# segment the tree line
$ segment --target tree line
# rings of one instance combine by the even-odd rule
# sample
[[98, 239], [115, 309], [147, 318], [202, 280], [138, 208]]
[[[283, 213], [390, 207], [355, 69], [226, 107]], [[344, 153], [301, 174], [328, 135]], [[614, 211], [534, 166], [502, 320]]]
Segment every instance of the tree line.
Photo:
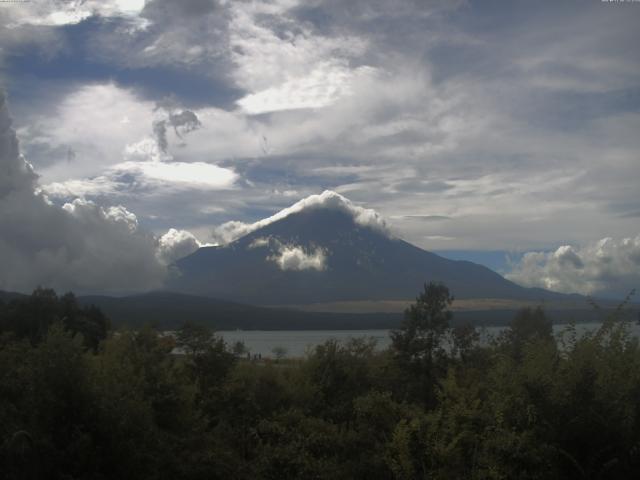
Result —
[[569, 324], [560, 338], [554, 337], [551, 323], [540, 308], [524, 308], [501, 334], [489, 342], [480, 342], [478, 331], [470, 325], [450, 327], [452, 296], [444, 284], [428, 284], [409, 308], [388, 349], [378, 352], [372, 339], [354, 339], [344, 344], [331, 340], [315, 347], [305, 358], [268, 362], [247, 362], [240, 347], [231, 347], [207, 328], [187, 322], [174, 337], [149, 328], [111, 331], [108, 319], [96, 308], [79, 306], [71, 293], [59, 297], [51, 290], [38, 289], [29, 297], [0, 304], [0, 471], [6, 479], [302, 479], [575, 479], [636, 478], [640, 470], [640, 349], [626, 322], [616, 313], [604, 320], [598, 329], [582, 334]]

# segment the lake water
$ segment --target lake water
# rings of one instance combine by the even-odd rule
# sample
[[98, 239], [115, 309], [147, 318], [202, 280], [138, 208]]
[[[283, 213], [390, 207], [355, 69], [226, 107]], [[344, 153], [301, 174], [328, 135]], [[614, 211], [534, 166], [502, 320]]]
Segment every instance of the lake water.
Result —
[[[286, 350], [286, 357], [303, 357], [308, 350], [330, 339], [335, 339], [341, 342], [345, 342], [352, 338], [373, 337], [377, 343], [377, 348], [381, 350], [387, 348], [390, 344], [389, 330], [329, 330], [307, 331], [245, 331], [237, 330], [233, 331], [222, 331], [216, 332], [230, 345], [242, 340], [252, 355], [261, 355], [264, 359], [273, 357], [273, 349], [280, 346]], [[480, 330], [481, 338], [485, 340], [498, 335], [506, 327], [485, 327]], [[596, 329], [601, 324], [593, 323], [581, 324], [576, 325], [578, 333]], [[565, 329], [567, 325], [554, 325], [554, 332], [557, 336]], [[635, 335], [640, 336], [640, 325], [633, 324], [629, 326]]]

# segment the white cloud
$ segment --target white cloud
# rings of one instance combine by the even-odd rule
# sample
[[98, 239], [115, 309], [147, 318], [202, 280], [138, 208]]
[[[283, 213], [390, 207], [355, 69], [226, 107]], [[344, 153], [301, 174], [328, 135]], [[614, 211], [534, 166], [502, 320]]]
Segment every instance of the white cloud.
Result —
[[[190, 190], [218, 190], [232, 188], [239, 177], [233, 170], [193, 159], [202, 157], [208, 144], [191, 153], [186, 142], [186, 135], [194, 133], [202, 126], [197, 114], [189, 110], [158, 108], [151, 102], [141, 100], [131, 91], [108, 83], [84, 86], [66, 96], [53, 112], [36, 117], [19, 131], [28, 155], [38, 164], [44, 191], [50, 196], [64, 199], [79, 196], [107, 196], [116, 197], [133, 191], [152, 190], [156, 193]], [[174, 152], [178, 152], [181, 158], [194, 161], [174, 161]], [[219, 138], [209, 132], [200, 138]], [[204, 117], [210, 119], [211, 111], [204, 111]], [[155, 136], [150, 135], [153, 128]]]
[[104, 17], [134, 17], [140, 13], [144, 7], [146, 0], [69, 0], [61, 1], [39, 0], [34, 0], [16, 5], [11, 9], [10, 26], [15, 27], [24, 25], [45, 26], [60, 26], [77, 24], [90, 17], [96, 15]]
[[98, 217], [123, 227], [131, 233], [135, 233], [138, 228], [138, 221], [135, 214], [128, 211], [123, 205], [111, 206], [105, 208], [97, 206], [95, 203], [84, 199], [78, 198], [73, 201], [62, 206], [63, 210], [67, 211], [72, 215], [79, 218], [89, 212], [94, 216]]
[[226, 189], [231, 187], [238, 177], [232, 170], [201, 162], [186, 163], [180, 162], [163, 163], [157, 162], [127, 162], [117, 165], [114, 169], [117, 171], [138, 174], [143, 178], [171, 184], [184, 184], [186, 188]]
[[61, 182], [54, 182], [41, 186], [38, 190], [52, 198], [67, 199], [77, 197], [88, 197], [109, 196], [114, 197], [119, 194], [121, 185], [115, 180], [106, 175], [102, 175], [88, 179], [74, 179]]
[[237, 103], [249, 114], [256, 114], [286, 110], [324, 107], [332, 104], [343, 97], [353, 93], [353, 85], [358, 77], [372, 74], [375, 70], [370, 67], [359, 67], [353, 70], [348, 68], [343, 62], [333, 61], [326, 61], [316, 66], [312, 71], [305, 75], [297, 78], [287, 80], [280, 84], [243, 97]]
[[632, 289], [640, 287], [640, 234], [634, 238], [615, 239], [608, 237], [594, 243], [578, 248], [566, 245], [551, 252], [529, 252], [524, 254], [520, 261], [512, 266], [512, 271], [505, 276], [513, 281], [528, 287], [539, 287], [567, 293], [598, 294], [626, 294]]
[[160, 261], [184, 251], [198, 242], [186, 232], [172, 232], [158, 240], [151, 234], [139, 229], [137, 216], [121, 205], [103, 207], [91, 201], [77, 198], [61, 208], [53, 204], [41, 193], [33, 170], [20, 154], [18, 142], [10, 120], [4, 93], [0, 91], [0, 263], [0, 290], [28, 291], [39, 285], [85, 292], [125, 292], [146, 290], [160, 287], [167, 273], [166, 267]]
[[267, 258], [275, 262], [281, 270], [291, 270], [298, 271], [311, 269], [321, 271], [326, 269], [326, 256], [323, 250], [318, 248], [310, 252], [305, 251], [302, 247], [293, 245], [279, 245], [277, 253]]
[[385, 220], [374, 210], [361, 207], [354, 204], [343, 196], [335, 192], [326, 190], [321, 194], [316, 194], [305, 198], [269, 217], [251, 224], [237, 221], [226, 222], [215, 229], [214, 236], [223, 243], [228, 243], [238, 238], [277, 221], [283, 219], [292, 214], [305, 210], [326, 208], [342, 211], [351, 215], [356, 223], [389, 234]]
[[148, 161], [144, 162], [124, 162], [113, 166], [102, 175], [87, 179], [75, 179], [62, 182], [54, 182], [42, 186], [42, 190], [49, 196], [57, 198], [67, 198], [77, 196], [107, 196], [114, 197], [136, 191], [146, 190], [149, 195], [179, 191], [189, 191], [200, 190], [207, 191], [231, 189], [239, 177], [233, 170], [201, 162], [186, 163], [182, 162], [165, 162]]
[[268, 247], [270, 244], [271, 239], [266, 237], [255, 238], [248, 247], [249, 249], [260, 248]]
[[158, 257], [164, 264], [168, 265], [179, 259], [184, 257], [194, 252], [203, 245], [199, 241], [194, 235], [187, 231], [174, 229], [172, 228], [158, 239], [158, 246], [157, 253]]
[[358, 77], [370, 74], [375, 69], [365, 66], [351, 68], [349, 60], [365, 51], [367, 43], [357, 36], [322, 36], [311, 31], [303, 24], [286, 19], [285, 12], [298, 2], [278, 2], [265, 8], [258, 3], [234, 4], [230, 25], [230, 42], [231, 54], [235, 67], [233, 74], [238, 84], [251, 92], [236, 102], [249, 114], [255, 114], [295, 109], [324, 107], [351, 93], [354, 84]]
[[267, 237], [260, 237], [255, 239], [249, 244], [247, 248], [252, 249], [260, 248], [269, 250], [271, 254], [267, 256], [267, 260], [275, 262], [281, 270], [307, 270], [311, 269], [321, 271], [326, 269], [327, 252], [323, 249], [318, 247], [309, 249], [306, 249], [301, 246], [290, 244], [285, 244], [277, 238]]
[[127, 160], [140, 162], [151, 161], [156, 162], [169, 161], [173, 158], [166, 152], [166, 147], [162, 150], [160, 143], [157, 138], [146, 137], [141, 140], [127, 145], [124, 150], [124, 156]]
[[[45, 183], [98, 175], [110, 166], [122, 162], [123, 152], [131, 156], [135, 152], [124, 152], [128, 145], [132, 149], [150, 134], [153, 121], [164, 118], [166, 113], [155, 110], [154, 102], [142, 100], [131, 90], [122, 88], [113, 83], [86, 85], [76, 89], [67, 95], [52, 109], [44, 111], [29, 119], [25, 126], [18, 130], [18, 134], [27, 156], [37, 168]], [[152, 140], [137, 146], [138, 150], [155, 148]], [[67, 154], [70, 148], [74, 153], [74, 158], [70, 160]]]

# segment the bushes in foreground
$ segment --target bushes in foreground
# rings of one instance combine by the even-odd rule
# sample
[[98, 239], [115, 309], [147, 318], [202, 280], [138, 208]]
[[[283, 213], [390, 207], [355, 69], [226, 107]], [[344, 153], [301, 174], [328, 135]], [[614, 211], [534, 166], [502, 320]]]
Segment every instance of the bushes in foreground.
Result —
[[[33, 300], [40, 308], [14, 304], [0, 306], [0, 465], [4, 478], [117, 478], [254, 479], [258, 478], [375, 479], [637, 478], [640, 467], [640, 348], [625, 322], [611, 318], [590, 334], [578, 335], [570, 325], [558, 343], [542, 310], [523, 310], [504, 333], [490, 343], [481, 344], [473, 328], [450, 329], [448, 308], [452, 300], [446, 287], [430, 284], [407, 312], [404, 325], [392, 335], [392, 347], [379, 353], [366, 338], [341, 344], [331, 340], [315, 348], [306, 358], [294, 361], [251, 363], [235, 354], [205, 329], [187, 324], [175, 339], [151, 330], [109, 332], [96, 342], [87, 340], [96, 330], [84, 311], [75, 315], [86, 320], [73, 323], [51, 296], [44, 304], [40, 293]], [[40, 329], [13, 328], [19, 320], [23, 311]]]

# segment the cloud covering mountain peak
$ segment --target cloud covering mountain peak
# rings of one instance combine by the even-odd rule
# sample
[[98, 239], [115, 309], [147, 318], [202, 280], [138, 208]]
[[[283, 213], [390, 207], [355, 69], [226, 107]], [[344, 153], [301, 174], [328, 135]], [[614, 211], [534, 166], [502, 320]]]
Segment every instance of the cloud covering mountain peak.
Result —
[[236, 221], [225, 222], [214, 230], [214, 237], [222, 243], [229, 243], [243, 236], [294, 214], [315, 209], [327, 209], [340, 211], [346, 213], [352, 217], [355, 223], [362, 226], [371, 228], [390, 236], [390, 231], [383, 217], [375, 210], [362, 207], [355, 204], [345, 197], [336, 192], [330, 190], [326, 190], [319, 194], [311, 195], [303, 199], [271, 216], [253, 223], [247, 223]]

